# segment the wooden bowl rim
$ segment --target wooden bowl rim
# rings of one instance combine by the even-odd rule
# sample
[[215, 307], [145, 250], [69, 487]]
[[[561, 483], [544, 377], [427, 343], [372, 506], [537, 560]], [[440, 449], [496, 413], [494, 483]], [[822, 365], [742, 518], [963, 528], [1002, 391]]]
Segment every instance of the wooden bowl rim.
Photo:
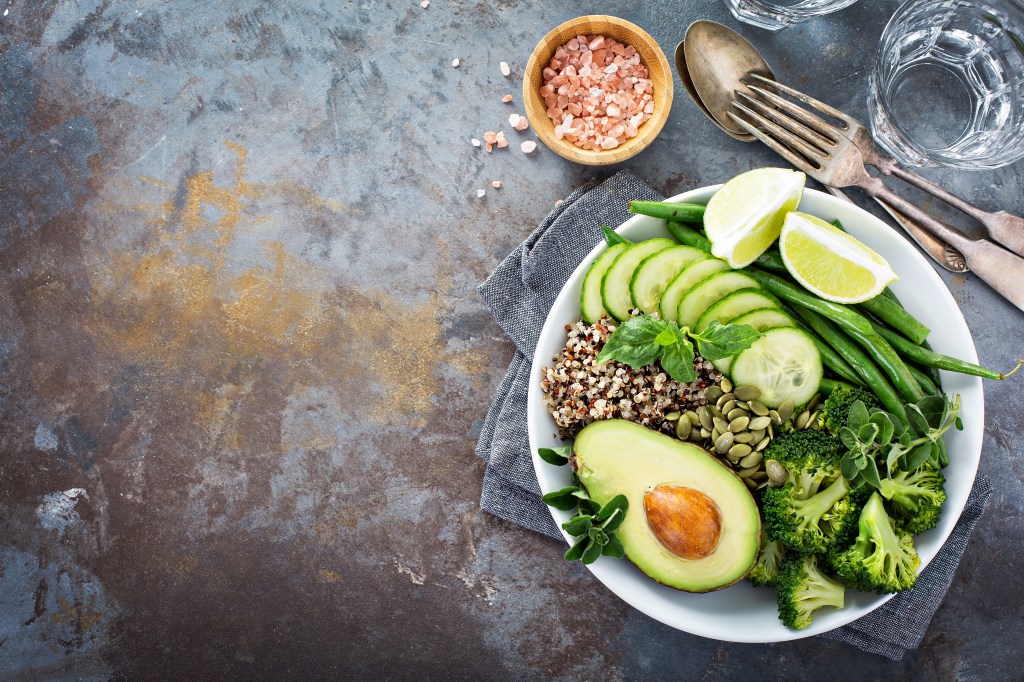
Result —
[[[561, 23], [547, 32], [534, 48], [525, 68], [523, 80], [523, 98], [526, 115], [539, 139], [551, 150], [566, 159], [586, 165], [608, 165], [624, 161], [641, 152], [657, 138], [667, 121], [674, 97], [673, 73], [664, 52], [652, 36], [643, 29], [630, 21], [610, 15], [584, 15]], [[655, 92], [655, 111], [650, 119], [642, 125], [636, 137], [611, 150], [585, 150], [564, 139], [560, 140], [555, 136], [552, 122], [545, 116], [539, 121], [530, 102], [540, 102], [539, 92], [541, 75], [560, 43], [554, 46], [556, 36], [576, 24], [590, 24], [595, 34], [601, 34], [600, 26], [615, 26], [631, 34], [653, 52], [656, 65], [641, 57], [650, 74], [657, 68], [663, 73], [662, 84]], [[541, 58], [541, 46], [550, 46], [550, 53]], [[636, 47], [633, 39], [629, 43]]]

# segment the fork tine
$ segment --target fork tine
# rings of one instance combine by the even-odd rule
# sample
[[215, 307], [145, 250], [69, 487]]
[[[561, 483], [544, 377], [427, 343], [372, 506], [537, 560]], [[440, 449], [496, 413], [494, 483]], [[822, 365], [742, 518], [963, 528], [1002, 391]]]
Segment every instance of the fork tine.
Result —
[[735, 93], [763, 115], [779, 124], [793, 133], [819, 148], [825, 157], [831, 156], [831, 150], [836, 149], [837, 141], [824, 136], [801, 122], [788, 117], [778, 110], [743, 92]]
[[845, 123], [846, 125], [845, 129], [850, 129], [856, 124], [855, 120], [837, 109], [827, 104], [809, 96], [801, 92], [774, 80], [757, 74], [750, 74], [755, 78], [760, 81], [773, 88], [791, 96], [832, 117]]
[[818, 169], [823, 169], [826, 157], [822, 157], [822, 152], [808, 145], [804, 140], [793, 134], [767, 118], [738, 102], [733, 99], [732, 106], [742, 111], [755, 123], [763, 127], [775, 139], [784, 143], [801, 154], [809, 161], [815, 164]]
[[769, 91], [757, 86], [747, 85], [751, 90], [761, 97], [767, 100], [776, 108], [784, 111], [800, 121], [808, 127], [828, 139], [833, 147], [843, 135], [837, 127], [818, 116]]
[[808, 160], [797, 155], [788, 148], [784, 146], [744, 119], [731, 112], [727, 112], [729, 117], [735, 122], [756, 138], [788, 161], [796, 168], [814, 177], [819, 169], [812, 167]]

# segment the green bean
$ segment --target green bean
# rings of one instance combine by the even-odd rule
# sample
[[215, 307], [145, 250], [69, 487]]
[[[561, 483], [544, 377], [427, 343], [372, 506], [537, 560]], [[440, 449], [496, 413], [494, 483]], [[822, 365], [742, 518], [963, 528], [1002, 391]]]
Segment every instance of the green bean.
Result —
[[935, 352], [916, 345], [892, 331], [877, 323], [873, 323], [874, 331], [909, 360], [921, 365], [984, 378], [1000, 380], [1012, 375], [1021, 366], [1021, 362], [1011, 371], [1005, 374], [965, 361]]
[[[911, 375], [902, 359], [885, 339], [876, 333], [869, 320], [848, 307], [818, 298], [774, 275], [763, 271], [751, 270], [751, 274], [756, 278], [772, 293], [779, 297], [812, 310], [834, 321], [855, 341], [871, 354], [885, 374], [889, 376], [893, 385], [904, 398], [906, 402], [915, 402], [925, 396], [924, 392]], [[902, 413], [902, 407], [897, 413]]]
[[650, 201], [630, 200], [629, 205], [629, 212], [637, 214], [645, 215], [670, 221], [695, 222], [702, 222], [706, 205], [690, 203], [677, 203], [657, 201]]
[[831, 370], [845, 381], [865, 388], [865, 383], [849, 363], [834, 349], [823, 338], [800, 314], [806, 310], [799, 308], [795, 310], [791, 308], [787, 310], [798, 317], [797, 322], [799, 326], [809, 333], [818, 349], [823, 365]]
[[666, 223], [666, 228], [673, 237], [682, 244], [700, 249], [707, 252], [711, 251], [711, 243], [704, 235], [697, 230], [681, 223], [671, 220]]
[[908, 364], [908, 368], [912, 375], [927, 395], [942, 395], [942, 392], [939, 388], [925, 372], [912, 365]]
[[819, 392], [827, 396], [834, 390], [839, 387], [844, 387], [850, 389], [854, 388], [854, 386], [844, 381], [827, 378], [822, 378], [819, 384]]
[[904, 335], [916, 344], [922, 343], [930, 333], [930, 329], [919, 321], [903, 308], [899, 303], [888, 297], [880, 295], [859, 304], [860, 308], [876, 317]]
[[811, 310], [795, 304], [790, 309], [813, 330], [815, 334], [826, 340], [836, 351], [857, 373], [888, 410], [898, 415], [902, 415], [904, 402], [899, 394], [868, 354], [859, 346], [836, 324], [827, 318]]

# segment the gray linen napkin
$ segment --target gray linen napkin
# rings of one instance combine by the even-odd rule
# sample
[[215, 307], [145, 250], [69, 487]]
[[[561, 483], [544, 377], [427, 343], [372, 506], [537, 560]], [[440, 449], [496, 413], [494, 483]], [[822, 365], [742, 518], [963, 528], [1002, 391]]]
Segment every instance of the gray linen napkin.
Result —
[[[480, 507], [494, 515], [561, 541], [562, 537], [541, 497], [528, 446], [526, 406], [530, 368], [539, 333], [555, 298], [572, 272], [601, 237], [600, 224], [615, 226], [629, 218], [628, 199], [657, 200], [664, 198], [629, 171], [621, 171], [601, 184], [592, 183], [573, 192], [514, 252], [510, 254], [478, 289], [498, 322], [518, 348], [486, 416], [475, 453], [487, 462]], [[917, 647], [950, 585], [957, 566], [992, 491], [987, 478], [979, 474], [965, 508], [948, 541], [919, 578], [914, 590], [898, 595], [877, 610], [848, 625], [821, 635], [897, 661], [910, 649]]]

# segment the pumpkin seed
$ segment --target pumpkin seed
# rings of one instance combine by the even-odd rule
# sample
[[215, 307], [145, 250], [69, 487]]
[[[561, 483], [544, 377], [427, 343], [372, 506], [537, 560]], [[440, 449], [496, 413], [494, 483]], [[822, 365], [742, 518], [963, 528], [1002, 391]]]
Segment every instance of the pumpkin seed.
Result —
[[693, 442], [701, 442], [704, 438], [701, 433], [702, 429], [696, 427], [692, 428], [690, 433], [689, 440]]
[[700, 437], [704, 439], [708, 439], [711, 435], [711, 431], [702, 427], [699, 432]]
[[794, 404], [792, 399], [787, 399], [779, 405], [777, 412], [782, 423], [789, 421], [794, 411]]
[[716, 406], [723, 411], [728, 411], [723, 406], [729, 402], [735, 399], [733, 393], [725, 393], [715, 402]]
[[744, 415], [736, 418], [730, 421], [727, 426], [728, 430], [734, 433], [740, 432], [746, 430], [750, 421], [749, 417]]
[[751, 436], [751, 442], [757, 443], [764, 437], [766, 433], [766, 429], [751, 429], [749, 432]]
[[679, 419], [676, 424], [675, 428], [675, 432], [678, 438], [682, 440], [688, 439], [691, 433], [693, 426], [688, 419]]
[[740, 477], [745, 479], [748, 478], [758, 471], [758, 467], [749, 467], [745, 468], [737, 469], [737, 473]]
[[763, 459], [763, 453], [754, 451], [756, 452], [751, 452], [740, 460], [740, 465], [743, 467], [758, 467], [761, 463]]
[[729, 393], [733, 391], [733, 384], [728, 378], [724, 377], [720, 383], [721, 388], [724, 392]]
[[730, 453], [726, 453], [725, 456], [726, 458], [733, 467], [734, 468], [738, 468], [738, 463], [740, 458], [735, 456]]
[[714, 426], [722, 433], [732, 430], [730, 427], [730, 423], [723, 418], [715, 417], [713, 421], [714, 421]]
[[677, 421], [681, 419], [682, 413], [678, 411], [670, 411], [663, 416], [666, 421]]
[[704, 393], [705, 399], [710, 403], [716, 402], [725, 392], [718, 386], [711, 386], [706, 389]]
[[768, 445], [771, 441], [771, 436], [765, 436], [762, 440], [758, 442], [754, 449], [757, 451], [763, 451]]
[[755, 415], [762, 416], [766, 416], [770, 413], [768, 408], [762, 403], [755, 400], [748, 403], [750, 409]]
[[814, 409], [819, 403], [821, 399], [821, 393], [815, 393], [806, 405], [804, 410], [810, 411]]
[[746, 444], [734, 444], [729, 450], [730, 457], [740, 460], [750, 455], [752, 450], [750, 446]]
[[745, 401], [755, 401], [760, 397], [761, 392], [757, 387], [749, 385], [737, 386], [733, 391], [737, 399]]
[[771, 423], [770, 417], [764, 416], [758, 416], [750, 420], [749, 427], [750, 431], [754, 431], [767, 428]]
[[788, 478], [788, 470], [777, 460], [772, 459], [765, 462], [765, 469], [769, 480], [772, 487], [778, 487], [784, 484]]
[[701, 427], [710, 431], [713, 425], [712, 416], [707, 407], [708, 406], [700, 406], [697, 411]]
[[767, 482], [768, 480], [768, 474], [762, 469], [760, 469], [752, 475], [751, 478], [760, 482], [760, 481]]
[[734, 435], [734, 441], [738, 443], [749, 444], [755, 440], [753, 434], [750, 432], [743, 432]]
[[721, 434], [720, 430], [716, 428], [713, 428], [709, 439], [713, 442], [717, 441], [717, 440]]
[[748, 477], [749, 478], [742, 478], [742, 479], [747, 487], [752, 490], [756, 490], [759, 486], [758, 482], [753, 479]]
[[730, 432], [725, 432], [718, 437], [715, 441], [715, 449], [718, 454], [723, 455], [730, 451], [733, 446], [733, 434]]
[[796, 419], [794, 426], [797, 431], [803, 430], [807, 425], [809, 421], [810, 413], [806, 411], [799, 413]]
[[736, 409], [743, 409], [738, 407], [738, 403], [735, 399], [731, 399], [721, 407], [722, 411], [727, 415], [731, 412]]
[[700, 426], [701, 424], [700, 419], [696, 411], [691, 410], [685, 413], [686, 418], [688, 419], [693, 426]]
[[777, 410], [770, 410], [768, 413], [768, 418], [772, 420], [772, 424], [774, 424], [777, 426], [782, 426], [782, 415], [779, 414]]
[[751, 414], [740, 408], [734, 408], [728, 412], [725, 417], [727, 419], [731, 422], [733, 420], [738, 417], [745, 417]]
[[812, 412], [808, 421], [807, 428], [812, 428], [817, 422], [817, 418], [821, 410], [817, 410]]
[[709, 413], [713, 417], [724, 418], [724, 415], [721, 410], [716, 407], [717, 406], [709, 405], [707, 407]]

